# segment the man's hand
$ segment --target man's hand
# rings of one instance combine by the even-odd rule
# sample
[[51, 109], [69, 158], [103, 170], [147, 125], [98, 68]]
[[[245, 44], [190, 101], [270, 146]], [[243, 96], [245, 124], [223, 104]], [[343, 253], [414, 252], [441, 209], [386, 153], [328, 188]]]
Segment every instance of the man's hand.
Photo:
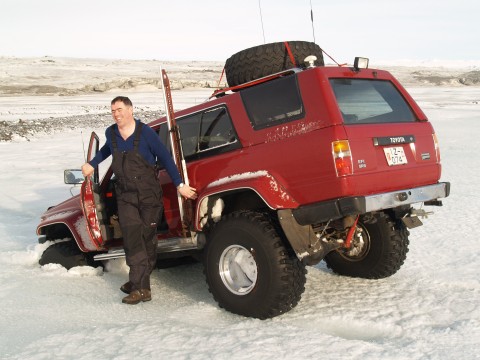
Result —
[[188, 185], [184, 185], [182, 186], [177, 188], [178, 192], [184, 197], [188, 199], [196, 199], [197, 197], [196, 189]]
[[93, 174], [94, 170], [94, 168], [88, 163], [86, 163], [81, 167], [82, 173], [85, 177], [87, 177]]

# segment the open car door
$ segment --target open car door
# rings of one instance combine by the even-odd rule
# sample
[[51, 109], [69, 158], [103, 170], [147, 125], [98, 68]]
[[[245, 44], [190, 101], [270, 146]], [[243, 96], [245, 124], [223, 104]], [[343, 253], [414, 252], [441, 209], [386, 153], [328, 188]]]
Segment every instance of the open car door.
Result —
[[[99, 174], [98, 167], [96, 167], [92, 176], [86, 178], [84, 182], [82, 183], [80, 195], [81, 207], [86, 220], [87, 231], [92, 241], [96, 246], [98, 250], [104, 250], [104, 243], [113, 237], [113, 233], [112, 228], [109, 224], [109, 220], [106, 214], [105, 206], [100, 189], [99, 182]], [[99, 139], [95, 132], [92, 132], [89, 143], [87, 158], [87, 162], [91, 160], [99, 150]]]

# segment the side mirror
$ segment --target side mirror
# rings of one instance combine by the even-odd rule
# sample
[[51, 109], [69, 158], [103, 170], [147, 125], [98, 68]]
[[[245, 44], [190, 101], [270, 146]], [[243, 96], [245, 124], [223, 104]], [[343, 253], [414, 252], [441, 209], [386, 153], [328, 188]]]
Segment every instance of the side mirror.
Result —
[[68, 170], [64, 170], [64, 183], [67, 184], [82, 184], [85, 179], [80, 169], [66, 169]]

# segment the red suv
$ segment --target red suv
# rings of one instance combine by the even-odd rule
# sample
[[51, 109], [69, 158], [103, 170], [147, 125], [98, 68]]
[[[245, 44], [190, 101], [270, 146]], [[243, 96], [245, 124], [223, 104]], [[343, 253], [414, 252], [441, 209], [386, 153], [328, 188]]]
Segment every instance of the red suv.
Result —
[[[165, 208], [157, 233], [159, 264], [187, 256], [202, 260], [209, 289], [220, 306], [234, 313], [262, 319], [273, 317], [288, 311], [298, 303], [304, 290], [306, 267], [324, 261], [333, 272], [341, 275], [373, 279], [384, 278], [394, 274], [404, 262], [409, 244], [409, 230], [422, 224], [420, 219], [428, 213], [422, 207], [443, 205], [439, 199], [449, 196], [449, 182], [439, 182], [441, 171], [439, 146], [431, 123], [409, 94], [389, 72], [359, 66], [367, 60], [357, 58], [353, 67], [324, 66], [321, 48], [305, 41], [262, 45], [241, 51], [226, 61], [227, 80], [232, 88], [219, 90], [205, 103], [175, 113], [190, 182], [198, 191], [198, 198], [180, 211], [176, 190], [164, 168], [159, 170], [158, 179], [163, 188]], [[41, 242], [59, 239], [44, 252], [39, 263], [57, 262], [70, 267], [123, 256], [121, 232], [116, 221], [115, 177], [110, 168], [101, 181], [96, 171], [92, 184], [81, 200], [78, 195], [48, 209], [43, 215], [37, 230]], [[149, 124], [168, 146], [170, 140], [166, 117]], [[66, 171], [66, 183], [81, 182], [72, 171]], [[90, 158], [98, 148], [98, 138], [92, 133]]]

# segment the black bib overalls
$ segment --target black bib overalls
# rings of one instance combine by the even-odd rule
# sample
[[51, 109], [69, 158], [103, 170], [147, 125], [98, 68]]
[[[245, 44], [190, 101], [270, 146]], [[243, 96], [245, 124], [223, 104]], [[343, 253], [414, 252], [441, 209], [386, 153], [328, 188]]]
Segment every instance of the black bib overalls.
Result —
[[150, 289], [150, 275], [156, 265], [156, 232], [157, 222], [163, 209], [162, 190], [157, 178], [155, 168], [144, 159], [138, 151], [138, 146], [141, 137], [142, 123], [137, 123], [134, 135], [134, 150], [122, 152], [118, 151], [115, 129], [116, 125], [111, 126], [113, 152], [112, 153], [112, 168], [117, 180], [115, 187], [118, 207], [118, 213], [120, 225], [122, 231], [127, 264], [130, 268], [129, 279], [133, 286], [133, 290]]

